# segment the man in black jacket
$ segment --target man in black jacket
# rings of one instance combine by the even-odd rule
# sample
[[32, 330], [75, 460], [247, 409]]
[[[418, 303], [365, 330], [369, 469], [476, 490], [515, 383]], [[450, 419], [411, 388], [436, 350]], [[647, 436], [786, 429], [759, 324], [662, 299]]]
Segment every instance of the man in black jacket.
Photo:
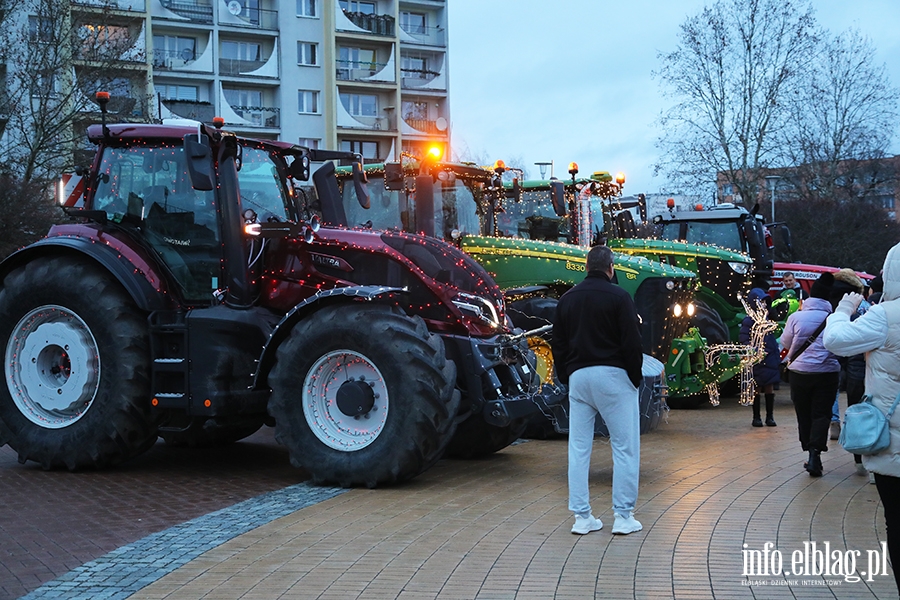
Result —
[[642, 530], [642, 526], [633, 516], [638, 489], [640, 455], [640, 424], [638, 388], [642, 379], [642, 355], [638, 316], [632, 300], [626, 291], [611, 282], [614, 275], [613, 254], [607, 246], [595, 246], [587, 256], [587, 278], [562, 296], [557, 306], [552, 345], [559, 381], [568, 384], [570, 404], [568, 450], [569, 509], [576, 515], [572, 533], [585, 534], [602, 529], [602, 522], [591, 514], [588, 483], [595, 417], [601, 413], [609, 431], [613, 460], [612, 496], [615, 519], [612, 533], [627, 534]]

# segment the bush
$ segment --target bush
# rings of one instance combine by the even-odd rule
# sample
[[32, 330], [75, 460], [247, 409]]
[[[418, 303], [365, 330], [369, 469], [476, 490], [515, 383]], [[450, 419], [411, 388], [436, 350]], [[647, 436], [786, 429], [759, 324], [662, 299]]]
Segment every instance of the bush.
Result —
[[4, 258], [19, 248], [29, 244], [43, 237], [52, 225], [63, 219], [63, 214], [55, 202], [54, 193], [54, 185], [31, 182], [26, 183], [8, 174], [0, 174], [0, 258]]

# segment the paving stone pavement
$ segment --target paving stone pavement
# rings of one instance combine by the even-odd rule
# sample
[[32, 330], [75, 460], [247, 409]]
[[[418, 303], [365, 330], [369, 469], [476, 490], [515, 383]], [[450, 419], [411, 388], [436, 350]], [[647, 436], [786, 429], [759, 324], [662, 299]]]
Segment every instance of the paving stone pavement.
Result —
[[[750, 409], [727, 397], [719, 407], [672, 411], [656, 432], [642, 436], [641, 488], [636, 513], [645, 530], [628, 536], [611, 536], [611, 455], [606, 441], [596, 439], [591, 474], [593, 513], [605, 521], [604, 529], [582, 537], [570, 534], [572, 518], [566, 507], [566, 443], [563, 439], [523, 442], [475, 462], [443, 460], [423, 475], [403, 485], [375, 490], [340, 490], [294, 486], [293, 490], [326, 495], [321, 502], [283, 511], [259, 508], [266, 496], [248, 502], [247, 528], [234, 527], [231, 539], [206, 540], [189, 522], [183, 526], [198, 536], [181, 551], [190, 559], [172, 561], [172, 568], [131, 578], [128, 589], [69, 586], [61, 596], [60, 579], [33, 591], [29, 598], [267, 599], [286, 598], [462, 598], [882, 598], [897, 597], [892, 571], [872, 554], [875, 569], [869, 569], [868, 554], [881, 551], [884, 537], [883, 515], [875, 487], [855, 473], [852, 458], [834, 443], [824, 458], [825, 475], [811, 479], [803, 469], [793, 412], [785, 390], [776, 401], [777, 428], [751, 428]], [[115, 572], [141, 558], [140, 541], [106, 557], [105, 578], [124, 578]], [[814, 574], [813, 564], [804, 565], [804, 553], [820, 552], [829, 543], [829, 567], [838, 574]], [[745, 577], [750, 550], [778, 569], [781, 576], [762, 571]], [[206, 524], [240, 518], [241, 504], [208, 517]], [[84, 584], [97, 585], [93, 574]]]

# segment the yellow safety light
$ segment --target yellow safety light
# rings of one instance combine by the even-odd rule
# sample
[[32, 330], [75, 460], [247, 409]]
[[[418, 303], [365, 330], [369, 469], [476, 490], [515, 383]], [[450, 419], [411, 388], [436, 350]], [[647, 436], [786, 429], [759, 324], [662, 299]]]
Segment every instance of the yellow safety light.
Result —
[[625, 174], [621, 172], [620, 172], [616, 174], [616, 178], [615, 179], [617, 184], [621, 186], [624, 185], [625, 181]]
[[437, 160], [441, 158], [442, 154], [442, 149], [438, 146], [435, 145], [428, 148], [427, 154], [433, 159]]

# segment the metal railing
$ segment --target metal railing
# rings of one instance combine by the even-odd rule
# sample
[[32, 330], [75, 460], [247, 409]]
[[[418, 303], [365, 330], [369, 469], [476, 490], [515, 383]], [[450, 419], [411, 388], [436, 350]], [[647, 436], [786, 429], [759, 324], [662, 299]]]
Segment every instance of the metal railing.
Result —
[[441, 73], [425, 69], [401, 69], [401, 87], [406, 88], [412, 88], [421, 87], [425, 85], [436, 78]]
[[[338, 80], [353, 81], [363, 80], [374, 75], [387, 66], [387, 63], [383, 63], [341, 60], [336, 60], [336, 76]], [[392, 73], [391, 80], [395, 79]]]
[[404, 118], [404, 122], [412, 128], [419, 132], [430, 134], [437, 134], [444, 133], [437, 128], [435, 120], [422, 119], [408, 118]]
[[152, 64], [155, 69], [164, 70], [178, 69], [195, 60], [196, 56], [194, 49], [172, 50], [152, 49]]
[[213, 24], [213, 8], [210, 2], [183, 0], [160, 0], [162, 5], [167, 9], [180, 16], [187, 18], [193, 22], [209, 24]]
[[[254, 126], [267, 127], [280, 127], [280, 108], [274, 107], [246, 106], [231, 106], [232, 110], [240, 117]], [[231, 123], [235, 125], [242, 125], [242, 123]]]
[[445, 46], [445, 29], [438, 27], [427, 27], [409, 24], [404, 27], [401, 23], [401, 28], [418, 42], [424, 45], [437, 46]]
[[[273, 10], [243, 7], [242, 12], [237, 15], [233, 15], [230, 13], [220, 14], [218, 19], [219, 25], [253, 28], [258, 29], [278, 29], [278, 10]], [[236, 19], [238, 23], [233, 22]]]
[[77, 6], [95, 7], [114, 10], [134, 12], [144, 12], [146, 8], [145, 0], [74, 0], [73, 4]]
[[388, 36], [393, 38], [395, 30], [395, 21], [393, 17], [388, 15], [375, 15], [357, 12], [351, 12], [343, 11], [347, 18], [355, 25], [375, 35]]
[[238, 75], [247, 74], [260, 68], [266, 64], [266, 61], [257, 61], [233, 59], [219, 58], [219, 73], [222, 75]]
[[160, 99], [161, 103], [174, 114], [182, 118], [195, 120], [208, 123], [216, 116], [215, 108], [210, 102], [166, 99]]
[[385, 131], [396, 131], [395, 118], [387, 116], [383, 117], [365, 116], [351, 115], [360, 125], [345, 126], [341, 126], [346, 129], [365, 129]]

